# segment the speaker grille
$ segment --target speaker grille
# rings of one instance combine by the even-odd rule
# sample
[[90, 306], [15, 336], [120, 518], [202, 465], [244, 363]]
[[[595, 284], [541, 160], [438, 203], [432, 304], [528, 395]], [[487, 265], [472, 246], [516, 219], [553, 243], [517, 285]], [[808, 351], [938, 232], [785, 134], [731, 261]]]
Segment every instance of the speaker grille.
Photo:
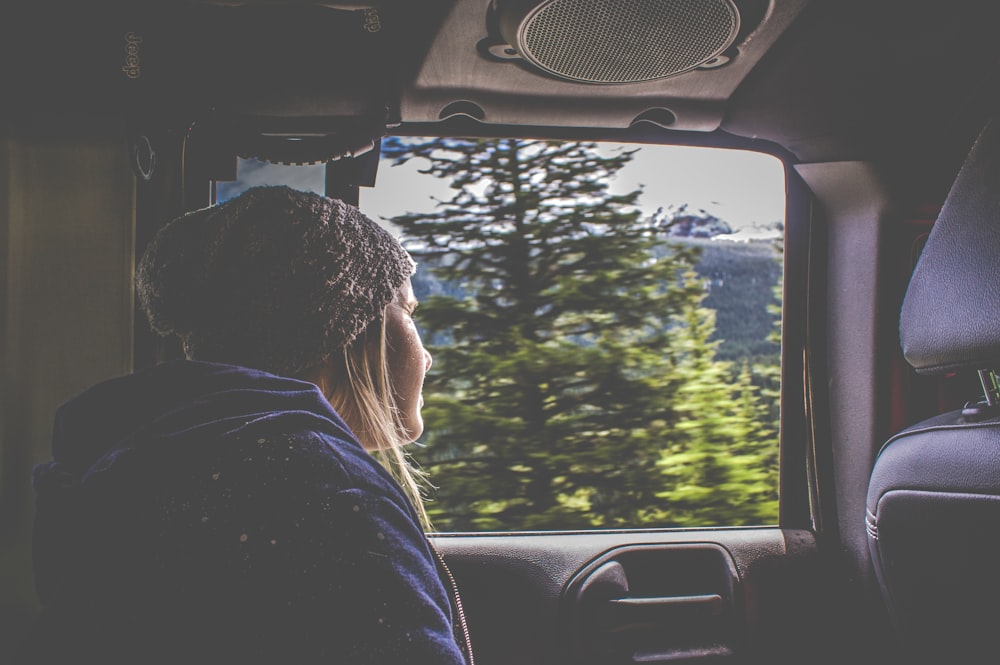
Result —
[[626, 83], [646, 81], [675, 75], [699, 66], [718, 55], [732, 43], [739, 29], [739, 14], [730, 0], [554, 0], [540, 4], [525, 17], [518, 31], [516, 47], [523, 57], [550, 73], [563, 78], [590, 83]]

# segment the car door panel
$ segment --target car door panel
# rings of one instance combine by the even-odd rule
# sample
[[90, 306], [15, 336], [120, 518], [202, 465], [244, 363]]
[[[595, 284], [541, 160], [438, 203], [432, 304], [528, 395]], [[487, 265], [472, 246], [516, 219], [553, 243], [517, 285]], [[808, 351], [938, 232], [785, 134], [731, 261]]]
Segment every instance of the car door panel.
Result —
[[816, 613], [821, 611], [819, 582], [826, 578], [812, 532], [774, 528], [569, 533], [483, 534], [447, 534], [432, 538], [458, 581], [479, 664], [666, 662], [754, 662], [765, 653], [779, 659], [796, 651], [795, 644], [807, 635]]

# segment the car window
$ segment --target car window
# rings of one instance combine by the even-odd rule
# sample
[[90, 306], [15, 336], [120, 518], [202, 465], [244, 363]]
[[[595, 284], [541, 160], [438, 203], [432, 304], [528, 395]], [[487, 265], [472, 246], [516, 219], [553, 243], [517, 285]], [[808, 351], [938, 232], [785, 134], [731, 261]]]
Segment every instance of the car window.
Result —
[[[383, 141], [377, 184], [360, 192], [360, 208], [398, 235], [420, 265], [412, 283], [420, 304], [415, 317], [435, 362], [425, 384], [425, 433], [409, 451], [428, 478], [429, 515], [438, 531], [568, 530], [777, 524], [778, 514], [778, 430], [784, 173], [779, 159], [745, 151], [568, 141], [391, 137]], [[256, 184], [281, 184], [323, 192], [324, 166], [280, 166], [243, 159], [236, 182], [217, 184], [220, 201]]]

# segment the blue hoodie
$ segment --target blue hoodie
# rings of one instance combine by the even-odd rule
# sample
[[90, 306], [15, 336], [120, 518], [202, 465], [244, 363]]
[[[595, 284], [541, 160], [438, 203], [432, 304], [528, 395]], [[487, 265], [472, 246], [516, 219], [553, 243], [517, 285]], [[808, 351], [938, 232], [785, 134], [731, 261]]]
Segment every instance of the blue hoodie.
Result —
[[24, 652], [32, 662], [84, 662], [462, 663], [467, 662], [453, 622], [453, 607], [438, 561], [418, 523], [416, 513], [396, 482], [364, 449], [314, 385], [241, 367], [179, 360], [100, 384], [63, 405], [56, 414], [52, 461], [35, 468], [36, 511], [34, 552], [37, 589], [45, 611]]

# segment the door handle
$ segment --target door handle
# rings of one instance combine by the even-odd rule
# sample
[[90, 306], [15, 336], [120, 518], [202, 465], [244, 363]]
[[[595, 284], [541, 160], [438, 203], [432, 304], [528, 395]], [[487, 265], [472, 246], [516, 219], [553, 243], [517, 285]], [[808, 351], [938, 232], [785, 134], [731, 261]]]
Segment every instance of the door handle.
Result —
[[580, 575], [573, 597], [581, 652], [587, 663], [608, 663], [629, 662], [656, 663], [679, 660], [723, 659], [734, 654], [733, 586], [735, 578], [726, 553], [710, 546], [631, 548], [610, 554]]
[[706, 620], [723, 615], [723, 596], [716, 594], [704, 595], [645, 597], [626, 597], [609, 599], [607, 608], [600, 620], [599, 629], [611, 633], [637, 629], [644, 627], [677, 625]]
[[687, 607], [713, 615], [720, 614], [723, 608], [723, 600], [721, 595], [715, 594], [702, 595], [657, 597], [630, 597], [611, 599], [610, 603], [617, 606], [641, 608], [670, 608]]

